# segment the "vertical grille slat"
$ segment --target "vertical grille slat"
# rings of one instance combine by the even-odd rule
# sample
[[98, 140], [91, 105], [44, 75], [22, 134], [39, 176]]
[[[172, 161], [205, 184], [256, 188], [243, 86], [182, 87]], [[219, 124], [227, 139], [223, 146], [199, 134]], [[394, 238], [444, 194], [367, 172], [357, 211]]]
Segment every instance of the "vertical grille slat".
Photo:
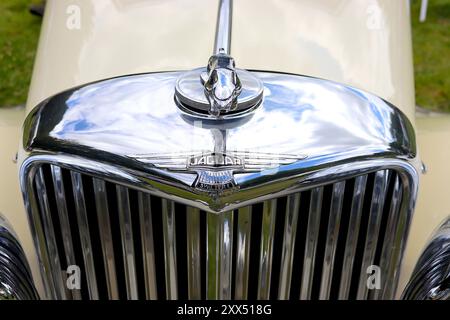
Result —
[[113, 237], [111, 231], [107, 194], [106, 193], [106, 186], [104, 181], [93, 177], [92, 181], [94, 192], [98, 223], [105, 269], [105, 274], [109, 299], [118, 300], [119, 296], [116, 272], [113, 242]]
[[400, 218], [400, 214], [399, 213], [402, 196], [402, 190], [401, 185], [400, 178], [397, 174], [395, 178], [393, 193], [390, 206], [388, 220], [387, 225], [380, 263], [380, 268], [383, 273], [387, 274], [387, 277], [382, 277], [382, 281], [384, 282], [383, 291], [377, 290], [375, 298], [390, 298], [387, 293], [386, 287], [387, 289], [386, 283], [387, 279], [391, 279], [393, 274], [395, 271], [396, 264], [388, 263], [393, 260], [392, 254], [395, 249], [392, 245], [395, 241], [396, 230], [398, 226]]
[[119, 219], [122, 243], [123, 260], [125, 273], [127, 296], [128, 300], [134, 300], [138, 299], [138, 293], [136, 272], [135, 259], [135, 252], [133, 242], [133, 234], [129, 196], [127, 188], [117, 185], [116, 188]]
[[365, 189], [367, 181], [367, 175], [356, 177], [350, 213], [350, 217], [346, 241], [341, 280], [340, 282], [339, 299], [344, 300], [349, 298], [351, 280], [351, 276], [353, 272], [354, 260], [358, 243], [357, 244], [362, 213], [363, 204], [365, 193]]
[[176, 243], [175, 220], [175, 205], [173, 201], [162, 199], [162, 213], [164, 244], [165, 265], [166, 271], [166, 295], [168, 300], [175, 300], [178, 298], [177, 283], [177, 266]]
[[139, 192], [138, 197], [139, 216], [140, 222], [140, 228], [142, 245], [142, 249], [144, 268], [145, 285], [146, 299], [153, 300], [157, 299], [156, 277], [154, 243], [151, 204], [150, 195]]
[[66, 292], [61, 269], [60, 258], [58, 252], [55, 236], [54, 229], [47, 192], [47, 188], [45, 182], [43, 168], [40, 167], [35, 178], [36, 183], [36, 187], [39, 191], [37, 193], [41, 213], [43, 227], [46, 237], [51, 271], [55, 276], [53, 277], [56, 297], [59, 299], [66, 299]]
[[[51, 164], [42, 164], [32, 171], [30, 205], [35, 230], [41, 230], [44, 248], [40, 253], [49, 281], [45, 284], [53, 297], [61, 299], [202, 299], [337, 299], [384, 299], [393, 297], [407, 229], [410, 220], [408, 191], [405, 187], [404, 176], [396, 171], [385, 169], [318, 186], [221, 213], [212, 213], [99, 178]], [[66, 289], [64, 270], [66, 266], [79, 264], [82, 273], [81, 290]], [[366, 269], [372, 264], [379, 266], [383, 273], [380, 290], [372, 290], [366, 287], [368, 276]]]
[[300, 199], [300, 194], [298, 193], [293, 195], [288, 196], [287, 200], [286, 215], [284, 230], [284, 235], [282, 251], [280, 277], [279, 283], [278, 298], [284, 300], [289, 298], [290, 288], [292, 273], [292, 267], [294, 255], [294, 251], [298, 217], [299, 213]]
[[201, 257], [200, 234], [201, 230], [200, 223], [200, 210], [192, 207], [187, 207], [187, 248], [188, 256], [187, 254], [188, 263], [187, 261], [188, 269], [188, 293], [189, 299], [196, 300], [201, 299], [201, 287], [202, 283], [201, 278]]
[[82, 175], [77, 172], [71, 172], [72, 183], [72, 187], [74, 195], [75, 207], [80, 238], [85, 268], [86, 270], [86, 276], [88, 284], [89, 299], [98, 300], [99, 298], [96, 275], [94, 264], [93, 253], [87, 215], [82, 179]]
[[29, 218], [32, 223], [30, 224], [30, 228], [34, 236], [33, 242], [38, 256], [39, 266], [41, 271], [44, 290], [45, 294], [50, 297], [57, 298], [59, 294], [56, 287], [54, 285], [54, 281], [53, 277], [56, 275], [51, 272], [51, 264], [46, 242], [46, 236], [44, 227], [41, 218], [37, 196], [36, 177], [35, 172], [37, 172], [36, 168], [33, 173], [28, 176], [26, 183], [26, 187], [28, 191], [28, 201], [25, 202], [25, 207], [29, 214]]
[[411, 190], [405, 188], [403, 192], [403, 196], [401, 205], [401, 209], [402, 213], [399, 220], [395, 234], [395, 241], [396, 245], [392, 249], [391, 259], [390, 264], [392, 265], [391, 270], [391, 274], [388, 275], [388, 279], [390, 279], [391, 285], [385, 287], [384, 290], [385, 293], [384, 296], [385, 299], [390, 299], [394, 298], [397, 287], [399, 281], [400, 271], [400, 267], [402, 260], [402, 254], [405, 248], [410, 224], [411, 224], [412, 215], [404, 214], [406, 212], [413, 212], [413, 201], [409, 201], [411, 196]]
[[247, 299], [248, 289], [250, 254], [250, 241], [252, 217], [252, 210], [250, 206], [248, 206], [238, 210], [238, 227], [236, 231], [237, 235], [236, 265], [235, 286], [235, 292], [234, 299], [242, 300]]
[[322, 273], [320, 294], [319, 299], [326, 300], [330, 298], [330, 294], [333, 272], [334, 262], [338, 241], [340, 223], [341, 219], [343, 200], [345, 188], [345, 181], [334, 184], [333, 189], [329, 219], [325, 253]]
[[277, 204], [277, 200], [265, 201], [263, 205], [262, 230], [261, 233], [260, 261], [259, 270], [258, 293], [258, 299], [268, 300], [270, 297], [270, 291], [272, 270], [273, 248], [275, 228]]
[[233, 254], [232, 250], [233, 246], [233, 212], [228, 212], [221, 214], [208, 213], [207, 220], [207, 284], [206, 291], [207, 299], [218, 299], [227, 300], [231, 299], [232, 283], [232, 258]]
[[311, 195], [311, 201], [310, 206], [305, 249], [302, 282], [300, 293], [300, 299], [310, 299], [313, 285], [313, 275], [315, 263], [315, 258], [320, 226], [321, 211], [323, 195], [323, 187], [313, 188]]
[[369, 216], [368, 226], [366, 239], [364, 247], [364, 254], [361, 269], [361, 273], [357, 295], [357, 300], [366, 299], [368, 290], [367, 285], [367, 268], [374, 263], [375, 253], [377, 245], [379, 232], [386, 193], [388, 180], [388, 171], [383, 170], [376, 172]]
[[[61, 231], [65, 253], [66, 262], [68, 266], [72, 265], [76, 265], [76, 262], [72, 237], [68, 214], [64, 184], [61, 168], [57, 166], [51, 165], [51, 170], [55, 194], [55, 198], [56, 202]], [[71, 293], [72, 299], [77, 300], [81, 300], [81, 295], [79, 290], [73, 290]]]

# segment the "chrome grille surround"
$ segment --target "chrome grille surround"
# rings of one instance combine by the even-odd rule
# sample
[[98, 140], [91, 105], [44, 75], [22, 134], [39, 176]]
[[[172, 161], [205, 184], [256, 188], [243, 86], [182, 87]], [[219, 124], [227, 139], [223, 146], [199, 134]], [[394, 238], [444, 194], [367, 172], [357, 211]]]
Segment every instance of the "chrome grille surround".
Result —
[[[128, 76], [102, 81], [69, 90], [46, 100], [31, 112], [24, 125], [24, 149], [21, 168], [21, 185], [48, 297], [55, 298], [157, 298], [295, 298], [389, 298], [394, 297], [399, 269], [417, 193], [419, 165], [413, 128], [401, 111], [383, 100], [361, 90], [324, 80], [294, 75], [263, 72], [253, 72], [264, 82], [264, 101], [256, 110], [242, 118], [216, 121], [197, 119], [179, 109], [173, 98], [173, 86], [180, 73], [169, 72]], [[381, 291], [370, 292], [362, 285], [364, 274], [359, 272], [357, 281], [343, 273], [338, 286], [333, 274], [337, 267], [362, 270], [376, 258], [388, 274]], [[96, 270], [100, 257], [104, 272], [91, 272], [85, 279], [87, 292], [66, 292], [60, 260], [82, 262], [85, 270]], [[211, 167], [187, 168], [188, 160], [200, 152], [230, 154], [231, 159], [243, 156], [244, 168]], [[232, 189], [214, 191], [197, 188], [196, 177], [207, 171], [226, 171], [234, 180]], [[345, 248], [340, 247], [345, 240], [336, 238], [344, 211], [348, 214], [348, 224], [354, 232], [346, 233]], [[70, 189], [77, 204], [70, 215], [60, 204], [67, 200], [62, 189]], [[368, 174], [377, 191], [367, 207], [364, 202]], [[350, 185], [355, 186], [350, 210], [342, 210], [347, 198], [341, 194]], [[63, 236], [63, 244], [54, 239], [67, 224], [79, 227]], [[368, 215], [362, 240], [355, 235], [361, 227], [361, 209]], [[111, 207], [110, 192], [104, 191], [112, 185], [121, 205]], [[254, 224], [261, 224], [261, 239], [256, 245], [252, 239]], [[157, 214], [148, 210], [148, 204], [155, 196], [161, 203]], [[393, 192], [386, 198], [384, 191], [392, 173], [399, 181], [390, 183]], [[119, 267], [111, 252], [120, 256], [134, 257]], [[274, 266], [270, 261], [280, 261], [280, 279], [273, 280]], [[393, 203], [392, 214], [382, 214], [385, 203]], [[69, 184], [62, 185], [58, 176], [67, 171]], [[61, 229], [56, 228], [52, 217], [67, 214], [68, 218], [53, 218], [61, 223]], [[157, 250], [163, 248], [163, 254], [157, 262], [151, 247]], [[184, 218], [176, 219], [180, 206], [186, 206]], [[116, 219], [100, 213], [117, 209]], [[295, 244], [299, 235], [309, 240], [302, 245]], [[94, 218], [100, 232], [92, 234], [92, 222]], [[301, 197], [310, 192], [308, 209]], [[177, 244], [185, 239], [189, 246], [182, 250]], [[41, 165], [51, 166], [46, 176], [41, 171]], [[178, 285], [181, 278], [189, 279], [185, 288]], [[205, 234], [186, 231], [199, 229], [212, 231]], [[161, 274], [161, 264], [164, 279], [152, 278], [151, 274]], [[381, 229], [386, 236], [380, 243], [377, 238]], [[74, 239], [81, 243], [83, 250], [74, 248]], [[81, 182], [88, 176], [93, 181], [87, 186]], [[146, 286], [136, 286], [136, 279], [142, 279]], [[46, 190], [44, 183], [52, 184], [55, 190]], [[179, 231], [180, 219], [187, 228]], [[301, 265], [302, 274], [292, 274]], [[213, 274], [206, 275], [205, 263]], [[330, 211], [322, 218], [324, 208]], [[77, 251], [83, 255], [74, 260]], [[117, 237], [122, 239], [117, 250]], [[153, 228], [154, 238], [147, 232]], [[361, 255], [361, 246], [368, 250]], [[140, 226], [132, 227], [136, 219]], [[91, 253], [100, 249], [99, 256]], [[257, 254], [257, 265], [252, 252]], [[116, 285], [114, 278], [123, 282]]]

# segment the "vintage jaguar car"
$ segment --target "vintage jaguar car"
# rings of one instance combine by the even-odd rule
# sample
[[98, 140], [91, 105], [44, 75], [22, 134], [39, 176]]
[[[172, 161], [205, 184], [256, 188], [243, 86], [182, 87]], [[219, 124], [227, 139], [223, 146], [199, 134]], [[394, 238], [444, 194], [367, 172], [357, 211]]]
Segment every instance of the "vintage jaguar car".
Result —
[[450, 117], [443, 115], [415, 115], [409, 1], [314, 0], [284, 1], [214, 0], [48, 0], [26, 110], [1, 111], [1, 131], [0, 228], [0, 296], [6, 299], [445, 299], [450, 297], [450, 207], [449, 181]]

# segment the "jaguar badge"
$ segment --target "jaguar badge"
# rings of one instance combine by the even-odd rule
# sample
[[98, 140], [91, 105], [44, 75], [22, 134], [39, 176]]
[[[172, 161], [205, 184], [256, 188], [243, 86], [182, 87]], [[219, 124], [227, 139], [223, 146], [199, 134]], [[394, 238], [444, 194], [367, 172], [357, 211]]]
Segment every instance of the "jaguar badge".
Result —
[[229, 169], [244, 169], [244, 160], [237, 156], [220, 153], [207, 153], [205, 154], [195, 155], [188, 158], [187, 167], [192, 169], [197, 168], [214, 168], [225, 167]]

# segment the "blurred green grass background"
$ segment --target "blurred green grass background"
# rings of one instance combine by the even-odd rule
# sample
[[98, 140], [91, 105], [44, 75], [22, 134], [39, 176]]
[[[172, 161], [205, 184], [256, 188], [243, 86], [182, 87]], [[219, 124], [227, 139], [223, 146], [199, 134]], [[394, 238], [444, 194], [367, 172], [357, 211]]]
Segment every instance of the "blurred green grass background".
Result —
[[426, 21], [422, 23], [419, 22], [420, 0], [413, 0], [411, 10], [414, 60], [415, 80], [416, 104], [424, 108], [439, 111], [450, 111], [450, 0], [429, 0]]
[[28, 10], [30, 0], [0, 0], [0, 106], [12, 106], [24, 104], [26, 101], [31, 74], [40, 30], [41, 18], [31, 15]]
[[[431, 110], [442, 111], [450, 111], [450, 0], [429, 0], [427, 16], [427, 20], [423, 23], [419, 23], [420, 0], [413, 0], [411, 10], [413, 37], [416, 99], [417, 105]], [[12, 106], [25, 104], [40, 30], [41, 19], [30, 14], [28, 10], [29, 4], [40, 0], [0, 0], [0, 106]]]

